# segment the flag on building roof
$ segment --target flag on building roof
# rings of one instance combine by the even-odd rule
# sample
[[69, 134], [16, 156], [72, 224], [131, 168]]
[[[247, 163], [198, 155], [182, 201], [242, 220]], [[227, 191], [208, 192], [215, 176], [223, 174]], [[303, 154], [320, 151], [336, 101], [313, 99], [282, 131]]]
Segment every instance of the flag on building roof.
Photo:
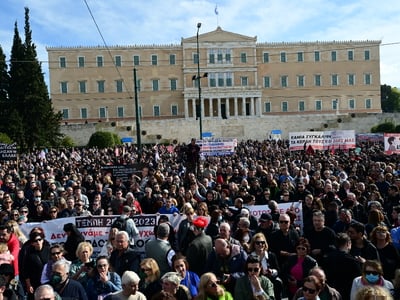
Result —
[[215, 7], [214, 13], [215, 12], [216, 15], [220, 14], [218, 12], [217, 4]]

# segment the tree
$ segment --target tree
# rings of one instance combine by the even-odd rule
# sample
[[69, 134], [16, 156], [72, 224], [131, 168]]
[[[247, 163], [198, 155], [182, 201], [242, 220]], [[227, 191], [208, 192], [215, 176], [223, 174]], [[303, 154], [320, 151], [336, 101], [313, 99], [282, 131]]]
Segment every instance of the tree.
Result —
[[4, 132], [7, 123], [6, 121], [7, 111], [8, 93], [7, 91], [9, 86], [9, 82], [8, 67], [6, 61], [6, 57], [1, 46], [0, 47], [0, 132]]
[[29, 9], [25, 8], [25, 40], [23, 44], [19, 35], [17, 23], [15, 23], [14, 34], [14, 38], [11, 52], [10, 67], [9, 103], [10, 110], [8, 113], [9, 118], [8, 131], [6, 131], [11, 138], [16, 141], [19, 147], [23, 149], [27, 149], [37, 147], [45, 147], [56, 146], [60, 144], [62, 137], [60, 130], [61, 112], [55, 114], [54, 112], [45, 82], [41, 66], [37, 58], [36, 46], [32, 41], [32, 34], [29, 22]]
[[392, 86], [386, 85], [381, 85], [381, 105], [383, 112], [399, 112], [400, 110], [400, 92], [395, 88], [390, 87]]

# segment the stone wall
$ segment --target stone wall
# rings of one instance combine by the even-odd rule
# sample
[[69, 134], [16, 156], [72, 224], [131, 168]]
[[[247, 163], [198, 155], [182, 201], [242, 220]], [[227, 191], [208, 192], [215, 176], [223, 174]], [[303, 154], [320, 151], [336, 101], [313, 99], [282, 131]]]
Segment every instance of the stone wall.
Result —
[[[202, 124], [203, 132], [211, 132], [214, 137], [239, 138], [238, 140], [256, 139], [261, 140], [269, 137], [271, 130], [280, 129], [282, 132], [282, 138], [288, 138], [289, 132], [304, 131], [343, 130], [354, 130], [358, 133], [369, 133], [371, 127], [386, 121], [392, 121], [397, 125], [396, 121], [399, 120], [400, 114], [333, 114], [331, 115], [304, 114], [293, 116], [282, 116], [276, 115], [251, 118], [203, 119]], [[194, 119], [181, 119], [167, 120], [156, 120], [142, 121], [140, 125], [141, 129], [141, 143], [172, 142], [175, 140], [178, 142], [188, 142], [192, 136], [197, 138], [200, 136], [199, 121]], [[136, 124], [134, 120], [133, 122], [107, 122], [72, 125], [62, 125], [61, 128], [62, 133], [72, 138], [78, 146], [83, 146], [87, 144], [91, 135], [97, 131], [108, 131], [117, 133], [121, 137], [133, 137], [136, 142]]]

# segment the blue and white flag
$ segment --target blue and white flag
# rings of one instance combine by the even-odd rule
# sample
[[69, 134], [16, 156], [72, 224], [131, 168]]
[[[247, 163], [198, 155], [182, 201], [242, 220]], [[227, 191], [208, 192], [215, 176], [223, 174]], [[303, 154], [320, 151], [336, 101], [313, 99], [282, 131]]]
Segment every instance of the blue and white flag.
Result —
[[218, 9], [216, 4], [215, 9], [214, 11], [217, 16], [218, 14]]

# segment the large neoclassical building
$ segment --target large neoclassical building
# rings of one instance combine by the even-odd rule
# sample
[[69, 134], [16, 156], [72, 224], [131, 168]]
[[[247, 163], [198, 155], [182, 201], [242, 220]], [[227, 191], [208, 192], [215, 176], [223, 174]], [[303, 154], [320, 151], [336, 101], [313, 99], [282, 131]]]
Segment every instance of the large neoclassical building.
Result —
[[[137, 96], [141, 120], [181, 118], [179, 119], [195, 119], [200, 112], [203, 119], [256, 118], [272, 115], [353, 113], [381, 113], [380, 96], [380, 41], [331, 41], [309, 42], [258, 42], [256, 38], [226, 31], [219, 27], [214, 31], [182, 39], [181, 44], [98, 47], [48, 47], [51, 98], [56, 111], [62, 111], [65, 123], [77, 123], [98, 122], [106, 119], [110, 121], [134, 120], [136, 115], [134, 73], [136, 68]], [[199, 79], [201, 88], [199, 102]]]

